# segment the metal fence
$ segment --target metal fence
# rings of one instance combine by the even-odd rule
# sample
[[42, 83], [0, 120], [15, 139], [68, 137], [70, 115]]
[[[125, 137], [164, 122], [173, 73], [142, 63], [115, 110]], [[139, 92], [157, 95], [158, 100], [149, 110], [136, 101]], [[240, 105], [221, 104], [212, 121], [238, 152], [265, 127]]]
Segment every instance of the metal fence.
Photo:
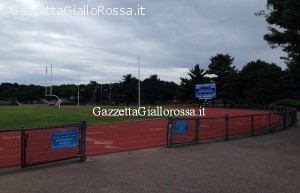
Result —
[[184, 144], [197, 144], [197, 143], [209, 140], [230, 140], [243, 137], [247, 137], [270, 133], [278, 130], [282, 130], [295, 124], [297, 120], [297, 110], [292, 108], [275, 106], [251, 105], [252, 106], [244, 105], [235, 105], [230, 108], [250, 108], [260, 110], [269, 111], [258, 114], [255, 114], [239, 116], [229, 116], [225, 115], [224, 117], [184, 117], [168, 117], [167, 130], [167, 136], [166, 143], [167, 147], [172, 147], [173, 145]]
[[199, 137], [199, 125], [200, 119], [198, 118], [174, 118], [170, 117], [168, 118], [167, 129], [167, 144], [169, 148], [172, 145], [184, 143], [198, 143]]
[[20, 160], [21, 148], [20, 137], [21, 133], [20, 130], [0, 130], [0, 169], [5, 168], [17, 166], [20, 166]]
[[37, 128], [26, 128], [22, 127], [17, 130], [6, 130], [0, 131], [0, 168], [5, 168], [19, 166], [23, 168], [25, 167], [47, 163], [74, 158], [79, 158], [83, 162], [86, 158], [86, 153], [85, 149], [86, 139], [86, 121], [81, 121], [83, 122], [77, 123], [43, 127]]

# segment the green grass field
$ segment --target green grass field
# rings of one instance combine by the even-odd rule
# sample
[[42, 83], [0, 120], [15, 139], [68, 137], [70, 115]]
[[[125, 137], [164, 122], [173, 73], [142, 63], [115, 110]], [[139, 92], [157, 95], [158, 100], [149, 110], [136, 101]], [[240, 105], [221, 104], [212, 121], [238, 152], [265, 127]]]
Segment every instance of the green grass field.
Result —
[[[36, 105], [25, 105], [23, 106], [0, 106], [0, 130], [9, 129], [16, 129], [23, 125], [25, 127], [36, 127], [41, 126], [80, 122], [82, 120], [86, 120], [88, 125], [100, 123], [107, 123], [128, 121], [137, 120], [148, 119], [152, 119], [156, 117], [146, 117], [148, 116], [138, 117], [129, 116], [111, 117], [97, 117], [92, 114], [94, 107], [90, 106], [84, 106], [80, 107], [74, 106], [64, 106], [59, 109], [55, 107]], [[108, 108], [113, 108], [112, 106]]]

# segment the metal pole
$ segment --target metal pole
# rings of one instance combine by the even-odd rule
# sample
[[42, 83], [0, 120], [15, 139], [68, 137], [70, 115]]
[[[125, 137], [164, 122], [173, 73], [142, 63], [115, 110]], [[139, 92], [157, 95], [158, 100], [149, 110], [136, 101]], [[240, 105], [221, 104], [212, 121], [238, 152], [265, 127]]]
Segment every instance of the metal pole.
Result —
[[200, 118], [199, 118], [195, 120], [195, 143], [198, 144], [199, 140], [199, 132], [200, 122]]
[[138, 56], [138, 107], [140, 107], [140, 56]]
[[86, 159], [86, 121], [82, 121], [81, 124], [80, 133], [81, 131], [81, 154], [80, 161], [85, 161]]
[[21, 126], [20, 131], [21, 131], [20, 133], [21, 137], [20, 135], [21, 151], [21, 168], [24, 168], [26, 165], [26, 134], [24, 128], [24, 126]]
[[50, 85], [50, 95], [52, 95], [52, 63], [51, 65], [51, 72]]
[[287, 128], [286, 119], [287, 121], [286, 116], [286, 112], [282, 112], [282, 128], [285, 129]]
[[97, 87], [94, 91], [94, 105], [96, 105], [96, 95]]
[[172, 117], [168, 116], [167, 121], [167, 146], [168, 148], [172, 147]]
[[76, 102], [78, 102], [77, 106], [79, 107], [80, 103], [79, 94], [79, 74], [78, 77], [78, 101]]
[[102, 82], [101, 84], [101, 107], [102, 105]]
[[254, 136], [254, 115], [251, 115], [251, 135]]
[[45, 92], [45, 96], [47, 96], [47, 77], [48, 71], [46, 66], [46, 81]]
[[226, 113], [225, 118], [225, 129], [224, 127], [225, 133], [225, 139], [227, 142], [229, 138], [228, 135], [228, 116]]
[[272, 114], [268, 113], [268, 133], [271, 133], [271, 118], [270, 120], [271, 115]]
[[112, 87], [110, 82], [110, 95], [109, 99], [110, 101], [109, 102], [111, 107], [112, 102], [111, 89]]
[[59, 110], [61, 106], [60, 102], [60, 99], [58, 97], [58, 100]]

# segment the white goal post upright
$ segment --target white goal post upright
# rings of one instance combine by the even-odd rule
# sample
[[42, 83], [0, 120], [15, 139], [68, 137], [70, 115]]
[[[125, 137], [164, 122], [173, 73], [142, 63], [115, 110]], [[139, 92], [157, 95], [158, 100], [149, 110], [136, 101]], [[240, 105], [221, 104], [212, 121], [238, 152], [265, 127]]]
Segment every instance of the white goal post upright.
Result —
[[50, 91], [49, 95], [47, 91], [48, 90], [47, 88], [48, 86], [47, 84], [48, 80], [47, 82], [48, 76], [48, 70], [46, 66], [46, 81], [45, 92], [45, 96], [54, 97], [56, 97], [58, 101], [58, 107], [60, 110], [60, 99], [57, 95], [53, 95], [52, 92], [52, 65], [51, 63], [51, 67], [50, 71], [51, 70], [50, 85]]

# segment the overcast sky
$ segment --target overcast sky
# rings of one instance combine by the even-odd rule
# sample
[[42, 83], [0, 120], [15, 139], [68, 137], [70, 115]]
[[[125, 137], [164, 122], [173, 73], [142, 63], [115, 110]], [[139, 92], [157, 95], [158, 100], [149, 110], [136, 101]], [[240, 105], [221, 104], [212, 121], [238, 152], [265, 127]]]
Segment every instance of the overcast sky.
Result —
[[[0, 34], [0, 83], [4, 82], [45, 85], [45, 68], [53, 64], [53, 84], [76, 84], [78, 75], [81, 83], [87, 83], [92, 80], [102, 83], [117, 82], [121, 81], [123, 75], [131, 73], [134, 77], [138, 77], [138, 56], [141, 56], [141, 76], [142, 80], [156, 73], [160, 79], [180, 83], [180, 77], [187, 77], [188, 70], [198, 64], [205, 70], [209, 63], [209, 58], [219, 53], [228, 54], [235, 58], [234, 64], [239, 70], [248, 62], [259, 59], [275, 63], [283, 68], [287, 67], [280, 58], [284, 54], [278, 49], [274, 50], [263, 40], [263, 36], [267, 31], [267, 25], [263, 17], [255, 17], [254, 13], [265, 8], [266, 1], [261, 0], [138, 0], [10, 0], [0, 0], [0, 19], [1, 23]], [[145, 15], [122, 15], [120, 8], [126, 8], [127, 13], [142, 13]], [[89, 15], [80, 11], [80, 7], [89, 6]], [[117, 15], [110, 15], [113, 8], [119, 11]], [[102, 11], [97, 15], [95, 11], [98, 7]], [[48, 6], [48, 15], [43, 12]], [[76, 11], [70, 14], [71, 8]], [[64, 9], [65, 13], [59, 12]]]

